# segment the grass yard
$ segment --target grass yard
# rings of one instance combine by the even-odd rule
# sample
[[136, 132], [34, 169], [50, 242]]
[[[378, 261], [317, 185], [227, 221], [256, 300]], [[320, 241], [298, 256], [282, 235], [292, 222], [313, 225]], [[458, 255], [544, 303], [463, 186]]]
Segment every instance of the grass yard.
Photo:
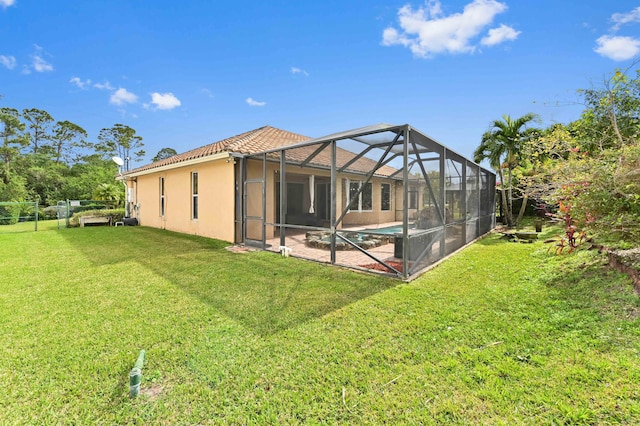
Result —
[[[0, 233], [0, 424], [441, 424], [640, 424], [640, 304], [627, 278], [606, 268], [604, 260], [592, 251], [558, 257], [547, 254], [544, 244], [514, 244], [493, 235], [476, 243], [410, 284], [262, 252], [229, 253], [223, 242], [141, 227], [95, 227], [58, 230], [56, 221], [39, 223], [40, 232]], [[141, 395], [135, 400], [128, 399], [128, 374], [141, 348], [147, 351]]]

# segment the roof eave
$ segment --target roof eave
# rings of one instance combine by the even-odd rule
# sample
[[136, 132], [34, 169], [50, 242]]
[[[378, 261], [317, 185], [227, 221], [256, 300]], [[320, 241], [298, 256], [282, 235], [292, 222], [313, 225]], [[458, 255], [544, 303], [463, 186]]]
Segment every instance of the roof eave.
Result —
[[136, 172], [134, 171], [123, 174], [125, 178], [136, 177], [170, 170], [195, 165], [206, 162], [231, 158], [231, 153], [227, 151], [222, 152], [187, 160], [147, 169]]

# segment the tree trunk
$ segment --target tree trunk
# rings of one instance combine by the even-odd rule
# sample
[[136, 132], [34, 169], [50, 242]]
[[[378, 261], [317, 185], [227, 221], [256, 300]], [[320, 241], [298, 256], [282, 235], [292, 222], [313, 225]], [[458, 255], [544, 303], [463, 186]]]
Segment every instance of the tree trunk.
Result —
[[507, 197], [505, 188], [502, 185], [501, 190], [502, 199], [503, 217], [503, 224], [504, 224], [506, 219], [507, 224], [510, 228], [509, 221], [507, 214]]
[[62, 151], [62, 143], [60, 140], [56, 146], [56, 158], [55, 162], [59, 164], [61, 159]]
[[619, 143], [619, 147], [624, 146], [624, 140], [621, 134], [618, 126], [616, 114], [614, 106], [615, 101], [611, 92], [609, 92], [610, 104], [609, 112], [612, 125], [613, 128]]
[[518, 216], [516, 220], [516, 227], [520, 223], [524, 215], [526, 208], [526, 206], [528, 201], [528, 197], [529, 196], [525, 195], [523, 197], [521, 208], [520, 208]]
[[506, 217], [507, 221], [507, 226], [511, 226], [510, 223], [509, 218], [507, 215], [507, 208], [508, 210], [507, 201], [507, 197], [505, 188], [504, 177], [502, 172], [500, 168], [498, 171], [499, 177], [500, 175], [501, 187], [502, 204], [503, 212], [503, 225]]
[[507, 203], [506, 214], [508, 227], [513, 227], [513, 217], [512, 213], [513, 209], [513, 204], [512, 189], [511, 185], [512, 177], [511, 169], [509, 167], [508, 172], [508, 191], [506, 203]]
[[9, 180], [10, 170], [10, 162], [11, 158], [9, 149], [10, 149], [6, 140], [5, 140], [2, 147], [2, 154], [4, 165], [4, 169], [2, 177], [3, 179], [4, 184], [8, 184]]

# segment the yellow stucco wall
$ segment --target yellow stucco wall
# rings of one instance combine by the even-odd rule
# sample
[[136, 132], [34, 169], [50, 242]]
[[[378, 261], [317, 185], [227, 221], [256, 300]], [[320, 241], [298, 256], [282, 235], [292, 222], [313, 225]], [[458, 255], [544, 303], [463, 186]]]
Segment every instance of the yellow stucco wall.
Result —
[[[134, 189], [134, 202], [138, 207], [131, 213], [139, 219], [140, 225], [165, 229], [184, 233], [204, 236], [232, 242], [234, 238], [235, 179], [233, 161], [217, 160], [144, 175], [137, 177], [135, 182], [128, 182]], [[198, 196], [198, 219], [192, 219], [191, 204], [191, 172], [197, 172], [199, 185]], [[160, 214], [160, 176], [165, 178], [165, 214], [163, 218]]]
[[[228, 163], [225, 159], [221, 159], [142, 175], [128, 181], [129, 187], [133, 189], [133, 205], [138, 206], [131, 210], [133, 216], [137, 218], [141, 225], [214, 238], [232, 242], [235, 237], [235, 190], [236, 186], [233, 160]], [[374, 178], [371, 180], [373, 209], [368, 212], [348, 212], [338, 227], [392, 222], [396, 220], [396, 210], [400, 208], [397, 204], [397, 191], [402, 189], [391, 180]], [[276, 204], [276, 189], [279, 179], [279, 164], [267, 162], [265, 187], [266, 191], [266, 223], [275, 223], [279, 208]], [[330, 172], [326, 170], [308, 169], [288, 165], [286, 169], [287, 180], [304, 184], [305, 198], [303, 208], [306, 212], [309, 207], [309, 195], [308, 174], [314, 174], [317, 179], [329, 180]], [[258, 217], [262, 217], [262, 183], [247, 183], [247, 215]], [[339, 174], [336, 198], [337, 215], [340, 216], [346, 202], [344, 192], [345, 178], [352, 181], [361, 180], [362, 176]], [[194, 171], [198, 173], [199, 188], [198, 195], [199, 212], [198, 219], [192, 219], [191, 205], [191, 175]], [[246, 164], [247, 179], [261, 179], [263, 175], [262, 161], [248, 160]], [[247, 220], [247, 238], [262, 240], [262, 220]], [[381, 211], [381, 183], [391, 183], [390, 211]], [[165, 215], [160, 215], [160, 177], [164, 177], [165, 193]], [[267, 224], [265, 231], [267, 239], [275, 237], [276, 228]]]
[[[382, 180], [374, 177], [370, 182], [372, 183], [372, 210], [359, 212], [353, 211], [346, 214], [343, 222], [345, 226], [357, 225], [376, 224], [391, 222], [396, 221], [396, 208], [400, 208], [403, 206], [396, 206], [396, 198], [395, 193], [397, 189], [394, 181], [388, 180]], [[381, 210], [382, 194], [382, 183], [390, 184], [390, 210], [385, 211]], [[344, 191], [345, 186], [344, 179], [340, 179], [341, 184], [338, 186]], [[356, 182], [363, 177], [351, 176], [350, 180]], [[342, 193], [339, 200], [343, 200]]]

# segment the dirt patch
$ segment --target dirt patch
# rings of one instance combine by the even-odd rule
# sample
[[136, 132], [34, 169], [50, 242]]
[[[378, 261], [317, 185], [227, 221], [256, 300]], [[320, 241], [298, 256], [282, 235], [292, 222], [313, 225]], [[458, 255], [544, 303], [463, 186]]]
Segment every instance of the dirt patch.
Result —
[[257, 251], [256, 250], [255, 248], [251, 248], [246, 246], [235, 245], [233, 246], [229, 246], [225, 247], [226, 250], [233, 253], [245, 253]]
[[164, 388], [160, 385], [156, 383], [154, 383], [148, 386], [141, 387], [140, 394], [143, 395], [148, 398], [148, 399], [153, 400], [157, 399], [160, 394], [161, 394]]
[[[373, 270], [395, 273], [396, 272], [392, 270], [379, 263], [371, 263], [373, 264], [357, 265], [360, 267]], [[402, 262], [394, 261], [386, 261], [385, 263], [394, 268], [401, 273], [403, 270], [403, 266]]]

